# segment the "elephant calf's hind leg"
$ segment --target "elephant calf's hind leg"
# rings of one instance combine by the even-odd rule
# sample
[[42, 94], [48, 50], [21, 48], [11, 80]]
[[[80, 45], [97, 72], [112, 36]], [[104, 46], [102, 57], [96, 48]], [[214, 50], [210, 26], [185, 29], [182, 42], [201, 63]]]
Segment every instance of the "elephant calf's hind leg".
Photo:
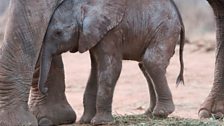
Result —
[[155, 107], [156, 103], [156, 96], [154, 88], [153, 83], [150, 76], [149, 75], [146, 70], [142, 63], [139, 63], [139, 67], [141, 70], [147, 81], [149, 90], [150, 98], [150, 105], [148, 109], [145, 113], [146, 115], [151, 117], [152, 115], [152, 113]]
[[[169, 60], [171, 58], [164, 58], [165, 55], [166, 57], [166, 53], [158, 52], [156, 48], [156, 47], [153, 49], [147, 49], [147, 50], [144, 56], [143, 63], [147, 71], [151, 77], [154, 83], [156, 94], [157, 92], [157, 96], [156, 105], [152, 113], [154, 115], [152, 116], [162, 117], [166, 117], [174, 111], [175, 107], [172, 99], [172, 95], [167, 83], [167, 80], [165, 75], [166, 71], [166, 67], [168, 66]], [[160, 50], [159, 48], [158, 50]]]

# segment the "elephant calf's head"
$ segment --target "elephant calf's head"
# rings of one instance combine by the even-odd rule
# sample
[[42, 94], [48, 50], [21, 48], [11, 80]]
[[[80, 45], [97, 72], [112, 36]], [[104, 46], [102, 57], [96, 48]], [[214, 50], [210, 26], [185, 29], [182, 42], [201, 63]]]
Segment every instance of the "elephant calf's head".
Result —
[[78, 51], [82, 53], [90, 49], [96, 45], [109, 31], [115, 27], [121, 22], [124, 15], [125, 8], [126, 4], [126, 0], [64, 0], [60, 6], [56, 10], [49, 25], [44, 41], [42, 49], [41, 58], [41, 68], [40, 73], [39, 88], [42, 94], [47, 92], [47, 88], [45, 88], [45, 85], [50, 68], [52, 59], [53, 56], [68, 51], [74, 52]]
[[77, 49], [78, 37], [79, 37], [78, 32], [78, 22], [77, 22], [74, 10], [74, 4], [75, 4], [73, 0], [67, 0], [61, 4], [55, 11], [49, 24], [44, 40], [41, 53], [41, 63], [40, 68], [41, 66], [40, 73], [39, 88], [40, 92], [44, 94], [47, 92], [47, 88], [45, 85], [51, 65], [52, 60], [53, 56], [58, 55], [59, 55], [64, 52], [71, 51], [71, 52], [75, 52], [79, 49]]

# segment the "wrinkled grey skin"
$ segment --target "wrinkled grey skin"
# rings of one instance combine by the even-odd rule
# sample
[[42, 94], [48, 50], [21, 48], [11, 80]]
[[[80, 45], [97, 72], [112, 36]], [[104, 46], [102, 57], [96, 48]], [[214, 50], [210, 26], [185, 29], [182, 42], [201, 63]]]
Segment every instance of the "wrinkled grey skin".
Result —
[[215, 70], [215, 74], [213, 86], [208, 96], [203, 103], [200, 108], [199, 113], [199, 117], [202, 118], [208, 118], [212, 116], [213, 113], [216, 118], [223, 118], [224, 116], [224, 64], [223, 66], [224, 62], [224, 0], [208, 0], [209, 3], [212, 7], [213, 8], [216, 19], [217, 33], [216, 55]]
[[[174, 111], [174, 106], [171, 93], [167, 83], [165, 73], [170, 59], [173, 55], [175, 50], [175, 46], [181, 37], [181, 47], [180, 51], [181, 71], [178, 80], [179, 82], [183, 81], [183, 60], [182, 54], [184, 43], [184, 27], [181, 18], [177, 9], [173, 2], [169, 0], [114, 0], [112, 4], [104, 4], [106, 2], [90, 0], [65, 0], [56, 10], [52, 18], [47, 31], [42, 48], [41, 56], [39, 88], [42, 93], [47, 93], [47, 88], [45, 84], [47, 80], [49, 71], [53, 57], [67, 51], [74, 52], [83, 52], [89, 50], [91, 56], [92, 68], [90, 78], [85, 91], [84, 100], [84, 113], [79, 123], [84, 123], [101, 124], [113, 121], [113, 118], [111, 114], [112, 102], [114, 88], [120, 74], [122, 66], [122, 60], [133, 60], [139, 62], [139, 66], [147, 80], [149, 85], [151, 100], [150, 108], [148, 109], [147, 114], [161, 117], [166, 117]], [[103, 7], [108, 8], [106, 11], [100, 11]], [[115, 14], [112, 12], [116, 10]]]
[[[39, 114], [40, 116], [36, 118], [30, 111], [27, 103], [35, 69], [39, 54], [49, 21], [55, 9], [63, 0], [46, 0], [42, 1], [28, 0], [11, 0], [9, 17], [0, 56], [0, 124], [6, 126], [20, 126], [26, 124], [26, 125], [37, 126], [37, 119], [43, 117], [49, 117], [49, 114], [58, 119], [60, 124], [66, 121], [57, 116], [64, 110], [58, 107], [58, 105], [51, 110], [53, 104], [60, 104], [61, 102], [58, 96], [65, 93], [58, 87], [59, 93], [51, 92], [49, 87], [48, 96], [43, 96], [47, 99], [42, 99], [43, 95], [39, 94], [36, 87], [36, 92], [35, 101], [29, 101], [33, 104], [32, 111]], [[211, 114], [218, 114], [222, 116], [224, 112], [224, 90], [224, 78], [223, 74], [224, 54], [223, 56], [224, 48], [223, 44], [224, 36], [224, 0], [208, 0], [214, 11], [216, 16], [217, 30], [217, 50], [215, 74], [214, 84], [209, 95], [201, 107], [199, 114], [200, 117], [207, 118], [211, 116]], [[54, 99], [60, 101], [56, 102], [49, 101], [49, 95], [55, 96]], [[48, 84], [57, 87], [56, 82]], [[51, 108], [46, 111], [38, 111], [41, 110], [45, 110], [42, 108]], [[53, 120], [51, 121], [57, 125], [59, 124]], [[57, 63], [57, 61], [53, 60], [52, 64]], [[65, 111], [63, 113], [69, 113], [71, 112]], [[107, 2], [111, 0], [103, 0]], [[95, 66], [93, 62], [91, 66]], [[92, 72], [96, 69], [92, 68]], [[61, 83], [63, 88], [64, 83]], [[44, 103], [50, 103], [48, 104], [42, 104]], [[17, 32], [15, 33], [15, 28]], [[50, 77], [51, 70], [49, 74]]]
[[[76, 120], [76, 116], [70, 105], [69, 105], [65, 96], [64, 70], [62, 61], [60, 56], [54, 58], [52, 64], [49, 76], [48, 84], [52, 90], [49, 90], [48, 95], [43, 96], [39, 92], [37, 86], [39, 76], [38, 67], [39, 66], [37, 62], [42, 43], [50, 18], [60, 1], [56, 0], [34, 1], [32, 0], [10, 0], [9, 15], [4, 38], [2, 45], [0, 59], [0, 126], [34, 126], [41, 125], [48, 126], [52, 124], [57, 125], [67, 123], [72, 123]], [[30, 90], [31, 89], [30, 101], [28, 106], [28, 101]], [[57, 79], [50, 79], [57, 76]]]

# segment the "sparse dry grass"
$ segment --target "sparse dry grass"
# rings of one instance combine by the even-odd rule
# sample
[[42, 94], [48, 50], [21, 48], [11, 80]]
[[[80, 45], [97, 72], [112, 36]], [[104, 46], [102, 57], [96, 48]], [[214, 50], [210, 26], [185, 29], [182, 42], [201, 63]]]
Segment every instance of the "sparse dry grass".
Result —
[[[211, 118], [212, 119], [202, 120], [190, 119], [186, 119], [175, 117], [173, 117], [165, 119], [160, 119], [156, 118], [152, 119], [149, 118], [144, 115], [130, 115], [128, 116], [115, 116], [115, 120], [113, 124], [101, 125], [104, 126], [222, 126], [224, 125], [223, 121], [214, 120]], [[72, 125], [66, 125], [69, 126], [92, 126], [87, 124], [83, 125], [78, 124], [74, 124]]]

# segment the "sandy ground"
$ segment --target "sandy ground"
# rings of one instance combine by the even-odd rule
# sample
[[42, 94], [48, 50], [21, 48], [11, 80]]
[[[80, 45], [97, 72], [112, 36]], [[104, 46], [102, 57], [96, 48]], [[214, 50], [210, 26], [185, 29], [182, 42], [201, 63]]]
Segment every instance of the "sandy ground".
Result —
[[[201, 104], [208, 94], [212, 86], [213, 79], [214, 61], [215, 52], [211, 51], [207, 52], [208, 48], [201, 47], [200, 44], [196, 46], [187, 44], [185, 47], [184, 57], [185, 67], [185, 86], [181, 85], [177, 88], [176, 87], [175, 82], [180, 70], [179, 63], [179, 47], [177, 46], [175, 54], [171, 61], [167, 71], [167, 77], [173, 96], [176, 108], [175, 112], [170, 116], [176, 116], [186, 118], [198, 118], [197, 115], [198, 110]], [[149, 97], [147, 83], [143, 75], [138, 67], [137, 62], [129, 61], [123, 61], [123, 65], [122, 72], [116, 87], [114, 95], [113, 106], [113, 114], [119, 115], [130, 114], [138, 114], [143, 113], [147, 108], [149, 104]], [[83, 111], [83, 107], [82, 103], [83, 95], [86, 83], [88, 79], [90, 67], [90, 61], [88, 53], [80, 54], [75, 54], [67, 53], [63, 55], [65, 67], [66, 77], [66, 91], [67, 97], [74, 110], [77, 112], [78, 120], [81, 116]]]

